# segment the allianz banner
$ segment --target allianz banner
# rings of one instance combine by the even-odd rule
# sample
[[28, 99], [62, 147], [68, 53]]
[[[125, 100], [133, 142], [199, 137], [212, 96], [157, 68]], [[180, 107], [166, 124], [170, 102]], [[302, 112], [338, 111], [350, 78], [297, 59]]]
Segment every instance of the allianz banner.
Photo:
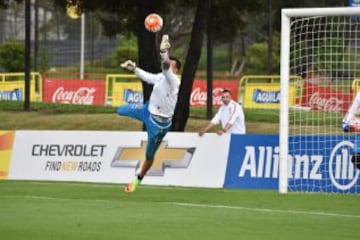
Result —
[[[289, 187], [289, 191], [337, 192], [360, 193], [360, 188], [359, 171], [352, 165], [350, 160], [353, 152], [355, 136], [328, 135], [324, 136], [310, 135], [305, 136], [291, 136], [289, 139], [289, 160], [288, 165]], [[278, 135], [232, 135], [230, 143], [229, 155], [224, 187], [233, 188], [258, 189], [278, 189], [279, 163], [279, 144]]]
[[[351, 163], [351, 157], [354, 152], [354, 148], [355, 136], [351, 135], [309, 135], [307, 136], [295, 136], [289, 139], [289, 153], [291, 154], [289, 163], [289, 190], [300, 191], [331, 192], [360, 193], [360, 182], [359, 175], [360, 171]], [[298, 147], [294, 148], [295, 144]]]
[[231, 137], [228, 162], [226, 172], [224, 187], [234, 188], [257, 189], [278, 189], [278, 156], [279, 152], [278, 141], [278, 135], [237, 135], [233, 134]]

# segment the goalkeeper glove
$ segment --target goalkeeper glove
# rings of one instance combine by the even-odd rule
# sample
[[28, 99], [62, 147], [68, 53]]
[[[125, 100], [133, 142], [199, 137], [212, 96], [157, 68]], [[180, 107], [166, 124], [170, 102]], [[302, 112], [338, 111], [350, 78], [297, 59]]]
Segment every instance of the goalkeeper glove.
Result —
[[130, 60], [128, 60], [126, 61], [120, 65], [121, 67], [130, 71], [134, 71], [136, 67], [136, 63]]
[[345, 122], [342, 122], [342, 128], [344, 132], [349, 132], [351, 129], [351, 125]]
[[161, 53], [168, 52], [169, 48], [170, 50], [171, 44], [170, 46], [169, 36], [167, 35], [163, 35], [162, 38], [160, 46], [160, 51]]
[[359, 123], [355, 122], [347, 123], [349, 122], [343, 122], [342, 125], [343, 131], [346, 132], [360, 132], [360, 127]]

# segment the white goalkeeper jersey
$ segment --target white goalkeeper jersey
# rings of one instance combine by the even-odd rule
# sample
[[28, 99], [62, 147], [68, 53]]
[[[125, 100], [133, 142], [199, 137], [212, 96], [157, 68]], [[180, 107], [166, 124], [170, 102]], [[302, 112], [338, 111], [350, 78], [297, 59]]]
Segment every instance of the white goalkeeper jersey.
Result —
[[169, 68], [159, 73], [155, 74], [147, 72], [139, 68], [135, 68], [135, 74], [143, 81], [153, 85], [153, 90], [149, 100], [149, 109], [150, 113], [159, 116], [167, 118], [171, 118], [173, 116], [175, 108], [177, 101], [180, 81], [176, 75], [175, 75], [172, 70], [170, 66]]
[[232, 124], [232, 126], [229, 130], [230, 133], [235, 134], [244, 134], [246, 133], [245, 120], [243, 110], [241, 106], [236, 102], [232, 99], [227, 105], [223, 104], [219, 109], [218, 111], [211, 121], [212, 124], [216, 125], [220, 123], [221, 123], [223, 129], [228, 123]]
[[360, 93], [357, 93], [356, 95], [343, 120], [343, 122], [350, 122], [354, 119], [356, 114], [359, 109], [360, 105]]

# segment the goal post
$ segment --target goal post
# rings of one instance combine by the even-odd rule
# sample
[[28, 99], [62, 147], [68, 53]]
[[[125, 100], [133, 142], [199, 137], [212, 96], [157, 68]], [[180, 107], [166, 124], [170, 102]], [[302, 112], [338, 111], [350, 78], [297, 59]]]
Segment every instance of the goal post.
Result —
[[[356, 186], [356, 190], [348, 190], [356, 183], [359, 172], [346, 163], [347, 169], [331, 166], [333, 160], [329, 158], [335, 156], [338, 145], [334, 139], [339, 139], [347, 145], [347, 149], [342, 149], [342, 156], [350, 160], [349, 153], [355, 135], [343, 133], [341, 129], [341, 120], [345, 113], [347, 107], [351, 102], [351, 83], [356, 77], [360, 77], [360, 22], [357, 18], [360, 14], [360, 7], [339, 7], [335, 8], [313, 8], [281, 9], [281, 62], [280, 67], [281, 83], [279, 135], [279, 193], [287, 193], [291, 188], [295, 191], [310, 191], [333, 192], [336, 187], [344, 192], [349, 192], [359, 191], [360, 187]], [[289, 106], [289, 100], [292, 96], [289, 92], [289, 75], [299, 75], [303, 76], [301, 97], [295, 101], [299, 108], [295, 110], [294, 106]], [[318, 95], [337, 97], [343, 101], [335, 106], [330, 106], [326, 99], [314, 94], [315, 89], [319, 90]], [[347, 179], [334, 179], [333, 175], [339, 178], [346, 173]], [[312, 159], [305, 153], [307, 150], [313, 153]], [[341, 162], [341, 157], [337, 157], [334, 161]], [[308, 145], [314, 149], [305, 149]], [[310, 105], [313, 101], [317, 106]], [[319, 171], [327, 171], [323, 174]]]

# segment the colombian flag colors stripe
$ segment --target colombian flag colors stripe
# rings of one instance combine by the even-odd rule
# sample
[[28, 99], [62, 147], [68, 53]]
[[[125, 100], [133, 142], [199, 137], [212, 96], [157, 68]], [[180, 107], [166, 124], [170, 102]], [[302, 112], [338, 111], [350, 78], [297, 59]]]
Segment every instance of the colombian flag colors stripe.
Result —
[[8, 178], [10, 163], [15, 134], [15, 131], [0, 131], [0, 180], [2, 179], [6, 179]]

